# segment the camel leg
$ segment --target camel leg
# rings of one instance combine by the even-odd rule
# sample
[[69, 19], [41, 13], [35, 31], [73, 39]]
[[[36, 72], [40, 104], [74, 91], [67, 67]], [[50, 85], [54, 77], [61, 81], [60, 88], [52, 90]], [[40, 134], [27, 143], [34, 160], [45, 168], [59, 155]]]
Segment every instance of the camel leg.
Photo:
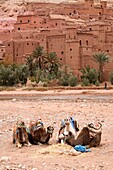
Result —
[[14, 132], [13, 134], [13, 144], [15, 144], [16, 143], [15, 134]]
[[20, 147], [21, 149], [22, 145], [19, 141], [18, 136], [18, 132], [15, 136], [16, 140], [16, 145], [19, 149]]
[[19, 148], [23, 147], [21, 146], [23, 145], [18, 142], [16, 144], [16, 146]]
[[31, 145], [32, 145], [28, 140], [26, 143], [29, 148]]

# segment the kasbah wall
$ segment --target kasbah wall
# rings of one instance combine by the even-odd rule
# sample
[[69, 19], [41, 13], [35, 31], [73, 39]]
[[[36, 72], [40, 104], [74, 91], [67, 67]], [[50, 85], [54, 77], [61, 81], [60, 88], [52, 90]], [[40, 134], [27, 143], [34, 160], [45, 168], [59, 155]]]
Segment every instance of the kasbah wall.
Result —
[[91, 68], [98, 68], [98, 64], [93, 61], [93, 54], [100, 52], [106, 52], [110, 57], [110, 62], [107, 63], [104, 68], [104, 80], [108, 80], [109, 74], [113, 69], [113, 9], [107, 6], [107, 1], [102, 1], [98, 4], [95, 4], [93, 0], [86, 0], [82, 4], [78, 3], [62, 3], [58, 4], [42, 3], [37, 3], [27, 4], [27, 9], [30, 13], [24, 13], [17, 16], [17, 20], [13, 25], [13, 29], [0, 30], [0, 58], [3, 59], [5, 55], [1, 55], [5, 52], [10, 58], [11, 63], [20, 63], [20, 64], [25, 62], [25, 57], [33, 51], [36, 47], [40, 45], [44, 47], [44, 48], [48, 53], [52, 52], [56, 52], [56, 53], [60, 60], [62, 64], [68, 65], [73, 70], [75, 74], [79, 77], [79, 70], [89, 64]]

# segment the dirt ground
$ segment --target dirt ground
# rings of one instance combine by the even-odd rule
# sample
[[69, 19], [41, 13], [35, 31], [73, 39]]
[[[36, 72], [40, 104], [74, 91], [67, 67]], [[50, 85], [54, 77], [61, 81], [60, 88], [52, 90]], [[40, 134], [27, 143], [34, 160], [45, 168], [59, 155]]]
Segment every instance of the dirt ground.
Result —
[[[53, 90], [51, 91], [42, 92], [28, 91], [0, 92], [0, 170], [46, 170], [108, 170], [113, 170], [113, 90], [71, 90], [73, 91], [65, 90]], [[78, 121], [81, 129], [87, 123], [93, 121], [100, 121], [102, 124], [102, 138], [100, 147], [96, 148], [91, 148], [91, 152], [86, 153], [82, 153], [75, 156], [69, 155], [64, 146], [63, 147], [56, 144], [57, 136], [60, 123], [62, 119], [70, 115]], [[50, 145], [33, 145], [30, 147], [24, 146], [20, 149], [15, 146], [12, 142], [12, 129], [18, 118], [18, 117], [22, 117], [28, 126], [29, 121], [37, 119], [39, 117], [41, 117], [45, 126], [46, 127], [50, 125], [54, 126], [54, 132], [52, 137], [49, 142]]]

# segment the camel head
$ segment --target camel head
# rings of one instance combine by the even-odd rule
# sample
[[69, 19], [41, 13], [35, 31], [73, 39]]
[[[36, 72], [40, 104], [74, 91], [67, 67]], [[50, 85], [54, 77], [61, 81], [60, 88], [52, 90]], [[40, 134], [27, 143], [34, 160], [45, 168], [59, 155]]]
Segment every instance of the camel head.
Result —
[[76, 136], [76, 134], [79, 130], [79, 126], [78, 122], [71, 117], [64, 119], [61, 124], [61, 129], [65, 129], [64, 130], [63, 134], [66, 135], [68, 135], [70, 131]]
[[65, 142], [65, 138], [67, 138], [74, 137], [74, 139], [77, 135], [78, 130], [79, 132], [79, 126], [78, 122], [71, 117], [67, 117], [66, 119], [62, 120], [58, 136], [58, 140], [60, 143], [64, 143]]
[[51, 138], [54, 130], [55, 129], [51, 126], [48, 126], [47, 129], [47, 133], [51, 134], [50, 135]]

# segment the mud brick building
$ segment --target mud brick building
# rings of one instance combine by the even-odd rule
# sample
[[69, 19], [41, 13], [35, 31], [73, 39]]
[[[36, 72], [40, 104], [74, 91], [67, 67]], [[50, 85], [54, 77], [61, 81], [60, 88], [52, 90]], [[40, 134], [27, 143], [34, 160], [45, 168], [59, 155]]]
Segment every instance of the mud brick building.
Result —
[[8, 27], [4, 30], [0, 29], [0, 41], [2, 41], [2, 46], [0, 43], [0, 53], [3, 49], [11, 58], [13, 63], [24, 63], [26, 55], [30, 54], [36, 47], [40, 45], [44, 47], [44, 48], [48, 53], [52, 52], [56, 52], [56, 53], [60, 60], [62, 64], [68, 65], [73, 70], [75, 74], [79, 76], [79, 69], [83, 68], [84, 66], [89, 65], [92, 67], [98, 68], [98, 66], [92, 59], [93, 54], [100, 52], [106, 52], [110, 57], [110, 62], [105, 65], [104, 70], [104, 79], [107, 80], [110, 72], [113, 70], [113, 8], [107, 5], [107, 1], [101, 1], [98, 5], [92, 0], [86, 0], [80, 4], [79, 2], [54, 4], [50, 3], [33, 3], [27, 4], [27, 9], [30, 13], [24, 13], [17, 16], [17, 19], [13, 25], [13, 29], [8, 29]]

